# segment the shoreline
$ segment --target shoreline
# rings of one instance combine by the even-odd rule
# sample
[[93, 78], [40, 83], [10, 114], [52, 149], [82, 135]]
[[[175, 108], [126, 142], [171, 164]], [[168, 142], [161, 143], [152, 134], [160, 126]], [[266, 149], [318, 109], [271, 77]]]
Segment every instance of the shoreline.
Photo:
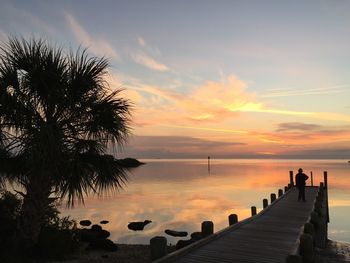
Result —
[[350, 262], [350, 243], [341, 242], [332, 240], [328, 240], [327, 243], [327, 247], [324, 249], [320, 249], [316, 248], [315, 251], [315, 262], [320, 263], [345, 263]]
[[[85, 250], [86, 244], [82, 245], [82, 247], [75, 253], [69, 256], [66, 260], [62, 261], [48, 261], [51, 263], [63, 263], [61, 262], [70, 263], [116, 263], [114, 262], [123, 263], [146, 263], [151, 262], [150, 245], [140, 244], [120, 244], [116, 243], [118, 250], [114, 252], [110, 252], [99, 250]], [[168, 251], [172, 252], [176, 250], [174, 246], [168, 246]]]
[[[134, 244], [117, 244], [119, 250], [115, 252], [107, 252], [98, 250], [92, 251], [86, 251], [84, 246], [68, 259], [62, 262], [71, 263], [116, 263], [114, 262], [123, 263], [147, 263], [151, 262], [150, 255], [150, 245]], [[328, 240], [326, 249], [315, 249], [315, 262], [322, 263], [345, 263], [350, 262], [350, 243], [341, 242], [332, 240]], [[176, 248], [173, 246], [168, 246], [169, 251], [173, 252]], [[49, 261], [52, 263], [58, 263], [63, 261]]]

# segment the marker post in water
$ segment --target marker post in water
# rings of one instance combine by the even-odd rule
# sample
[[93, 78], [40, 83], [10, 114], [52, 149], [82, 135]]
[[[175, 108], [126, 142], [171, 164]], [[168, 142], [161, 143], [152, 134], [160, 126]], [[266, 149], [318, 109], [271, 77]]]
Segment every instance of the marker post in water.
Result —
[[210, 156], [208, 156], [208, 172], [210, 172]]

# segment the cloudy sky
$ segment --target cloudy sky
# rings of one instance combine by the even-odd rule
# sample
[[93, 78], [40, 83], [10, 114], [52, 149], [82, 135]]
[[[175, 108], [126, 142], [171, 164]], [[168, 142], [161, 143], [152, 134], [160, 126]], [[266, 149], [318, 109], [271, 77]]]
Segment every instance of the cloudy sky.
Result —
[[0, 0], [0, 41], [6, 41], [8, 36], [41, 37], [69, 51], [82, 47], [87, 48], [91, 56], [105, 56], [110, 60], [111, 66], [108, 78], [112, 89], [125, 88], [123, 95], [134, 103], [133, 118], [133, 134], [123, 154], [140, 158], [202, 158], [209, 155], [213, 157], [246, 157], [341, 158], [350, 159], [350, 1], [285, 1], [281, 0], [251, 1], [211, 1], [199, 0], [177, 1], [132, 1], [36, 1], [32, 0], [14, 1]]

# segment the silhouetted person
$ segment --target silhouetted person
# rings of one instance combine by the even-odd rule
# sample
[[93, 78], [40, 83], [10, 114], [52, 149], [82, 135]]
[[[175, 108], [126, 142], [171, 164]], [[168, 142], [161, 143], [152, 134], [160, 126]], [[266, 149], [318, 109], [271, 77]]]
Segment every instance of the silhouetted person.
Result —
[[302, 169], [300, 168], [299, 167], [298, 172], [295, 177], [296, 185], [299, 191], [298, 197], [298, 201], [302, 200], [301, 199], [305, 202], [305, 189], [306, 181], [309, 177], [305, 174], [304, 174]]

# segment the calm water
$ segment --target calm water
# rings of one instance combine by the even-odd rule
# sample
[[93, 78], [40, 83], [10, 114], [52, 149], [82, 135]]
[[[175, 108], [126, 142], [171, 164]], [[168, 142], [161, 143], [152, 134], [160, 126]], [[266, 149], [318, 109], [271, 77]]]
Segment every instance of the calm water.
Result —
[[[211, 169], [208, 173], [207, 160], [141, 160], [148, 164], [132, 170], [128, 184], [123, 190], [116, 194], [103, 197], [90, 197], [86, 199], [85, 206], [79, 206], [72, 209], [63, 211], [63, 215], [69, 215], [76, 220], [89, 219], [96, 223], [105, 219], [111, 221], [105, 228], [111, 232], [111, 239], [119, 243], [149, 243], [149, 239], [157, 235], [164, 235], [164, 229], [171, 229], [191, 232], [200, 231], [200, 223], [205, 220], [213, 220], [216, 232], [228, 225], [227, 216], [232, 213], [237, 213], [240, 220], [250, 216], [250, 209], [252, 205], [257, 206], [259, 212], [262, 207], [262, 199], [269, 197], [270, 193], [275, 193], [289, 183], [289, 171], [302, 167], [307, 174], [313, 171], [315, 185], [323, 180], [323, 171], [328, 171], [330, 216], [329, 239], [350, 242], [350, 225], [349, 221], [350, 213], [350, 165], [344, 160], [213, 160], [211, 162]], [[142, 221], [146, 219], [154, 221], [145, 227], [143, 232], [136, 232], [126, 229], [129, 221]], [[175, 244], [179, 238], [167, 237], [170, 243]]]

